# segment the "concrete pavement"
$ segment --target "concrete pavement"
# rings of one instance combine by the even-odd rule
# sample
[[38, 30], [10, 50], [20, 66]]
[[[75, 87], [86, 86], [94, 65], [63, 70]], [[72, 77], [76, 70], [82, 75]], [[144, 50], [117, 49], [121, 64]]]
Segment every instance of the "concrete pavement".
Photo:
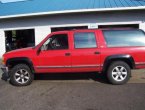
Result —
[[115, 86], [113, 85], [96, 82], [92, 82], [87, 80], [85, 82], [71, 81], [61, 81], [57, 82], [46, 80], [35, 80], [32, 85], [24, 87], [15, 87], [6, 82], [1, 80], [0, 83], [0, 110], [144, 110], [145, 106], [145, 84], [137, 83]]
[[23, 87], [15, 87], [10, 84], [6, 81], [0, 80], [0, 110], [144, 110], [145, 106], [145, 70], [138, 70], [140, 71], [134, 70], [136, 71], [133, 71], [132, 77], [128, 84], [122, 85], [118, 85], [116, 86], [108, 84], [106, 81], [101, 75], [97, 75], [96, 73], [84, 74], [65, 74], [36, 75], [34, 82], [29, 86]]

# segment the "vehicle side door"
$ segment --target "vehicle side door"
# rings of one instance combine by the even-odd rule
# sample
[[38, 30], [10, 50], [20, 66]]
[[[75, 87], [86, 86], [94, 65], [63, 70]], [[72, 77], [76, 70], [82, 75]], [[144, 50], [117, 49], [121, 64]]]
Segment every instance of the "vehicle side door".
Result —
[[71, 56], [72, 54], [72, 72], [84, 72], [95, 71], [99, 71], [100, 69], [100, 49], [98, 44], [98, 40], [99, 40], [97, 36], [97, 32], [94, 30], [86, 30], [84, 31], [74, 31], [72, 37], [73, 44], [72, 51]]
[[69, 33], [64, 32], [63, 34], [62, 32], [60, 33], [54, 34], [49, 37], [41, 47], [41, 51], [37, 57], [37, 60], [38, 62], [36, 66], [36, 71], [40, 73], [44, 73], [57, 72], [70, 72], [71, 68], [70, 70], [71, 64], [71, 57], [69, 53], [70, 53], [70, 47], [69, 40], [70, 42]]

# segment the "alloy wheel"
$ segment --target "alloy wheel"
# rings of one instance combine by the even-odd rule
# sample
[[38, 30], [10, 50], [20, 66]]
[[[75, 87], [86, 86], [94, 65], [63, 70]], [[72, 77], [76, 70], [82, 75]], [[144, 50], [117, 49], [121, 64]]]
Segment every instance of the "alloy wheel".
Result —
[[21, 69], [17, 71], [14, 76], [15, 77], [15, 81], [19, 83], [20, 84], [24, 84], [28, 82], [30, 78], [30, 74], [27, 70], [23, 69]]
[[127, 73], [128, 73], [125, 67], [122, 66], [119, 66], [115, 67], [112, 71], [112, 75], [113, 79], [117, 81], [121, 81], [125, 80], [126, 76], [127, 78]]

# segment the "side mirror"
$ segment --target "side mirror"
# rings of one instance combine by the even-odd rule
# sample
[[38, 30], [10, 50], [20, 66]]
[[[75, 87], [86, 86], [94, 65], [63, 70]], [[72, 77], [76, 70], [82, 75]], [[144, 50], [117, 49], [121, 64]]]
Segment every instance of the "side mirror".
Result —
[[41, 51], [41, 49], [40, 47], [37, 51], [37, 55], [39, 55]]

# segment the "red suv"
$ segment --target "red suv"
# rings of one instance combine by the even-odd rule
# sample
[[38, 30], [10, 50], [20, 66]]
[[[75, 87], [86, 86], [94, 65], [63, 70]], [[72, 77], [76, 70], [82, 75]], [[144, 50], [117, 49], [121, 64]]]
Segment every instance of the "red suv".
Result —
[[34, 47], [30, 48], [21, 49], [8, 52], [3, 55], [3, 64], [6, 66], [2, 68], [9, 74], [10, 80], [13, 85], [20, 86], [24, 86], [28, 85], [32, 82], [34, 77], [34, 73], [60, 73], [64, 72], [68, 73], [83, 72], [100, 72], [107, 76], [108, 80], [113, 84], [122, 84], [126, 83], [129, 79], [131, 75], [131, 69], [138, 69], [145, 68], [145, 33], [141, 30], [131, 29], [125, 30], [127, 29], [121, 29], [111, 30], [113, 29], [103, 30], [98, 29], [94, 30], [88, 30], [78, 30], [66, 31], [56, 32], [52, 33], [45, 38], [40, 44]]

